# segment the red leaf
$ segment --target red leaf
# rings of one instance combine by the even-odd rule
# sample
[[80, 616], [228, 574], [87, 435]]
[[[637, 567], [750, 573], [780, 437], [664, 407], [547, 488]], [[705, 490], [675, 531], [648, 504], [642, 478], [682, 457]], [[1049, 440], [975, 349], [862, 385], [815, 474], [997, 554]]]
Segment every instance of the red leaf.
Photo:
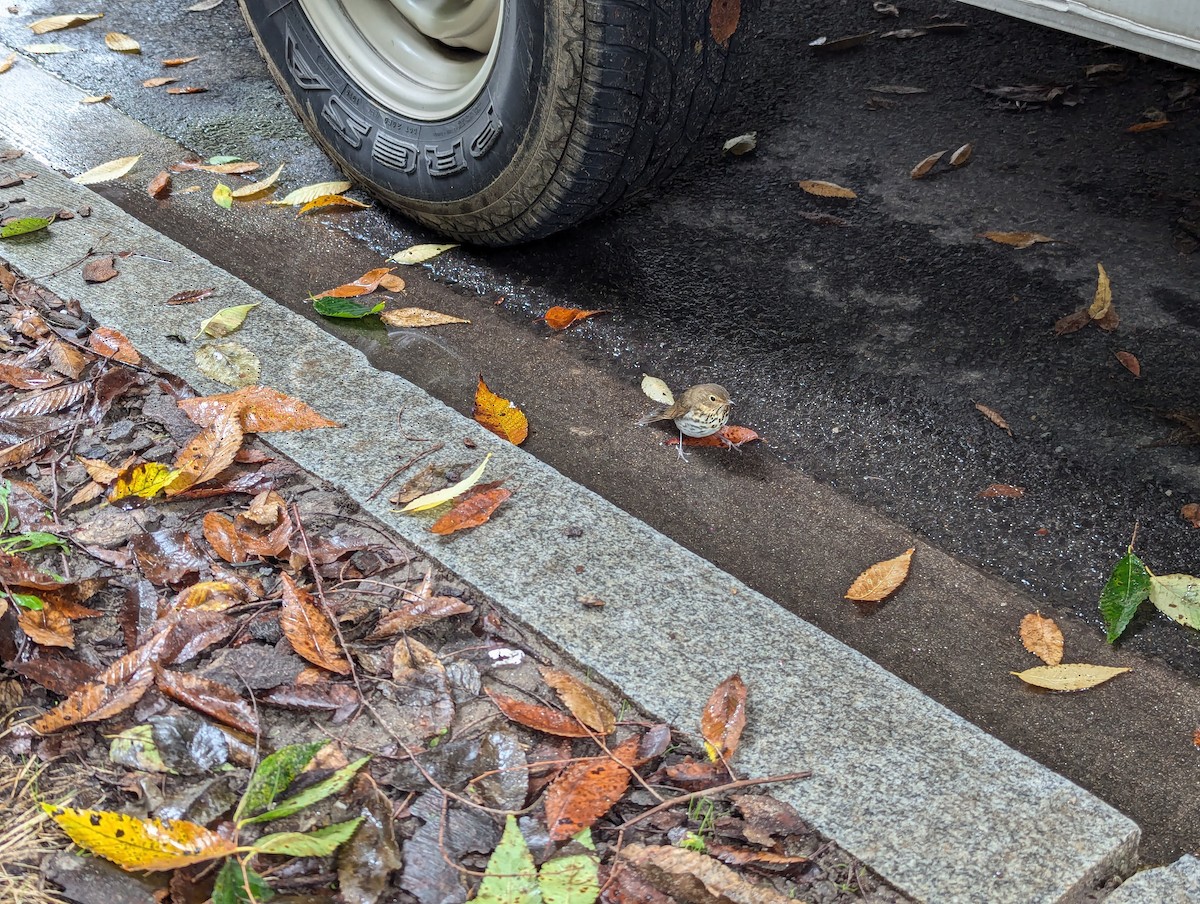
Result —
[[639, 739], [634, 735], [612, 750], [612, 756], [590, 758], [576, 762], [567, 767], [549, 788], [546, 795], [546, 818], [551, 840], [562, 841], [591, 826], [609, 811], [625, 792], [631, 780], [630, 770], [636, 762]]
[[458, 531], [475, 527], [486, 523], [498, 507], [512, 495], [511, 491], [501, 487], [491, 489], [470, 495], [455, 505], [429, 528], [431, 532], [441, 535], [448, 535]]
[[310, 594], [298, 587], [288, 574], [282, 572], [283, 609], [280, 621], [281, 629], [295, 651], [306, 660], [327, 670], [344, 675], [350, 674], [350, 665], [337, 643], [333, 623]]
[[554, 306], [547, 311], [543, 318], [547, 325], [552, 329], [557, 331], [566, 329], [574, 323], [608, 311], [600, 309], [592, 310]]
[[593, 733], [575, 718], [561, 711], [536, 704], [528, 703], [486, 689], [487, 694], [506, 717], [515, 722], [538, 731], [562, 737], [575, 738], [590, 737]]

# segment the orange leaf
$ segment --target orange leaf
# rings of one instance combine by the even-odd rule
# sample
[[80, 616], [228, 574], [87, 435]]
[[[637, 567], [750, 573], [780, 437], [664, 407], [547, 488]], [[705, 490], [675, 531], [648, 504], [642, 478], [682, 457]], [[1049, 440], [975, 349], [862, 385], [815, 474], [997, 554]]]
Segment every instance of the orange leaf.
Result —
[[245, 594], [241, 588], [228, 581], [215, 580], [199, 582], [180, 592], [172, 602], [171, 608], [175, 610], [193, 609], [207, 611], [223, 611], [245, 601]]
[[572, 738], [590, 737], [593, 733], [575, 718], [556, 709], [522, 701], [485, 689], [488, 695], [504, 715], [512, 721], [541, 732], [558, 736]]
[[1136, 378], [1140, 378], [1141, 374], [1140, 367], [1140, 363], [1136, 356], [1126, 351], [1118, 351], [1114, 355], [1120, 363]]
[[1023, 488], [1016, 486], [1004, 484], [991, 484], [976, 495], [981, 498], [998, 498], [1002, 497], [1013, 498], [1019, 498], [1024, 496], [1025, 492]]
[[1159, 129], [1170, 124], [1169, 120], [1164, 119], [1137, 123], [1130, 126], [1125, 130], [1129, 133], [1137, 133]]
[[1200, 528], [1200, 504], [1196, 503], [1189, 503], [1182, 506], [1180, 512], [1180, 516], [1184, 519], [1190, 522], [1193, 527]]
[[192, 421], [202, 426], [210, 426], [230, 405], [241, 405], [241, 428], [247, 433], [258, 433], [305, 430], [320, 427], [337, 427], [341, 425], [322, 416], [302, 401], [265, 386], [247, 386], [232, 392], [212, 396], [178, 400], [178, 405]]
[[153, 668], [163, 651], [172, 631], [164, 630], [142, 645], [114, 662], [90, 683], [76, 690], [52, 710], [42, 715], [30, 725], [34, 730], [43, 734], [51, 733], [80, 723], [104, 720], [125, 710], [140, 700], [154, 680]]
[[125, 363], [136, 365], [140, 363], [140, 356], [128, 339], [117, 330], [104, 327], [98, 327], [88, 336], [88, 343], [91, 348], [104, 357], [109, 358]]
[[465, 614], [472, 611], [472, 607], [458, 598], [446, 596], [438, 596], [414, 600], [406, 603], [400, 608], [384, 614], [370, 634], [370, 639], [380, 639], [412, 630], [454, 615]]
[[23, 607], [17, 607], [17, 622], [28, 637], [41, 646], [53, 646], [75, 649], [75, 635], [70, 619], [51, 605], [45, 605], [39, 610], [30, 610]]
[[728, 758], [735, 752], [746, 722], [746, 710], [747, 688], [739, 673], [735, 673], [717, 686], [706, 703], [701, 718], [701, 729], [710, 757], [714, 762]]
[[611, 757], [598, 757], [578, 761], [569, 765], [546, 791], [546, 818], [551, 840], [562, 841], [591, 826], [609, 811], [625, 792], [631, 780], [630, 768], [636, 763], [638, 739], [635, 735], [613, 749]]
[[259, 731], [258, 721], [252, 706], [230, 687], [195, 673], [183, 673], [157, 668], [155, 675], [157, 686], [167, 696], [220, 722], [252, 736], [257, 735]]
[[545, 667], [539, 667], [544, 681], [557, 692], [559, 697], [575, 717], [594, 732], [607, 736], [616, 729], [616, 716], [604, 697], [595, 690], [579, 681], [566, 671]]
[[894, 558], [877, 563], [864, 571], [856, 578], [847, 592], [845, 598], [858, 601], [867, 601], [876, 602], [881, 601], [896, 591], [907, 577], [915, 548], [910, 548], [904, 553]]
[[459, 502], [429, 528], [434, 534], [447, 535], [462, 530], [479, 526], [487, 522], [498, 507], [512, 495], [511, 491], [500, 487], [474, 493]]
[[158, 173], [147, 186], [147, 192], [151, 198], [160, 199], [165, 197], [169, 194], [171, 187], [171, 176], [169, 172], [164, 170]]
[[166, 488], [166, 494], [170, 496], [179, 494], [197, 484], [210, 480], [231, 465], [244, 440], [239, 406], [233, 404], [227, 408], [184, 447], [177, 456], [173, 469], [180, 473]]
[[281, 629], [295, 651], [306, 660], [327, 670], [344, 675], [350, 674], [350, 665], [337, 644], [333, 623], [307, 592], [299, 588], [288, 574], [282, 572], [281, 577], [283, 588], [283, 607], [280, 621]]
[[1024, 616], [1020, 624], [1019, 634], [1025, 649], [1037, 656], [1050, 666], [1061, 664], [1064, 648], [1064, 639], [1061, 631], [1054, 621], [1039, 614], [1030, 613]]
[[207, 512], [204, 517], [202, 523], [203, 536], [224, 561], [234, 564], [244, 563], [250, 559], [240, 533], [230, 518], [217, 512]]
[[516, 445], [520, 445], [528, 436], [528, 422], [525, 414], [510, 401], [492, 392], [479, 376], [472, 417], [488, 430]]
[[554, 330], [563, 330], [578, 321], [583, 320], [608, 311], [600, 309], [592, 310], [554, 306], [547, 311], [543, 318], [547, 325]]
[[709, 26], [712, 37], [720, 45], [727, 46], [729, 40], [735, 32], [739, 24], [741, 9], [740, 0], [713, 0], [709, 10]]
[[[736, 448], [753, 441], [762, 441], [758, 433], [750, 428], [741, 426], [727, 425], [714, 434], [704, 437], [695, 437], [685, 436], [683, 441], [685, 446]], [[666, 445], [679, 445], [679, 436], [666, 440]]]
[[142, 820], [126, 814], [108, 811], [84, 810], [42, 804], [42, 809], [49, 814], [76, 844], [129, 870], [169, 870], [230, 855], [237, 851], [236, 843], [197, 824], [182, 820]]
[[310, 211], [332, 206], [341, 206], [362, 209], [369, 209], [372, 205], [338, 194], [329, 194], [320, 196], [302, 206], [297, 213], [297, 217]]
[[326, 297], [345, 298], [361, 296], [374, 291], [384, 277], [392, 272], [396, 268], [380, 268], [372, 270], [353, 282], [322, 292], [314, 293], [314, 297]]

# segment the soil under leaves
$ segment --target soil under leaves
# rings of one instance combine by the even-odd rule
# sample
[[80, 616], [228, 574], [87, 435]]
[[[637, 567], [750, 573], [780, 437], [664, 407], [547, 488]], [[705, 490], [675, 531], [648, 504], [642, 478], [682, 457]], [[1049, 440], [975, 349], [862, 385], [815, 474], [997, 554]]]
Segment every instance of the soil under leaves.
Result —
[[[181, 381], [140, 359], [120, 334], [100, 330], [83, 311], [0, 264], [0, 426], [8, 518], [0, 537], [0, 715], [0, 768], [16, 792], [0, 803], [0, 823], [25, 818], [38, 841], [15, 859], [0, 855], [0, 889], [21, 887], [41, 900], [203, 902], [213, 893], [219, 860], [144, 875], [69, 852], [69, 841], [30, 807], [34, 795], [78, 808], [194, 822], [225, 834], [254, 764], [285, 745], [326, 742], [288, 792], [318, 783], [360, 756], [371, 759], [345, 791], [270, 825], [272, 831], [298, 831], [363, 816], [354, 836], [331, 857], [258, 857], [254, 864], [275, 891], [306, 900], [445, 902], [471, 898], [512, 812], [538, 864], [550, 859], [579, 828], [590, 825], [600, 861], [601, 899], [609, 902], [740, 901], [889, 902], [906, 900], [808, 827], [790, 807], [747, 784], [664, 807], [669, 798], [733, 783], [740, 724], [722, 723], [719, 714], [746, 719], [736, 682], [704, 717], [718, 766], [707, 759], [700, 742], [632, 712], [614, 693], [584, 682], [553, 654], [448, 574], [385, 531], [338, 491], [299, 469], [254, 433], [214, 436], [212, 423], [195, 423], [178, 403], [196, 395]], [[205, 458], [170, 492], [169, 470], [190, 447]], [[45, 764], [38, 782], [16, 780], [28, 763]]]

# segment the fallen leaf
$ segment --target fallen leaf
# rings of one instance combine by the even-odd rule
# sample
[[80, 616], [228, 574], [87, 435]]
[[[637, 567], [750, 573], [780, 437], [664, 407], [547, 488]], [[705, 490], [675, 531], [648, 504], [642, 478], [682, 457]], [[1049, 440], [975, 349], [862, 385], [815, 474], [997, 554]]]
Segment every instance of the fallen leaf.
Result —
[[160, 199], [165, 197], [169, 194], [171, 186], [171, 176], [169, 172], [164, 170], [154, 177], [147, 187], [147, 192], [151, 198]]
[[133, 169], [141, 155], [136, 155], [114, 159], [102, 164], [72, 178], [71, 181], [77, 184], [86, 185], [96, 184], [114, 180], [122, 177]]
[[480, 375], [478, 381], [472, 416], [481, 425], [498, 436], [519, 446], [528, 437], [528, 424], [527, 417], [514, 403], [490, 391]]
[[381, 280], [395, 269], [390, 267], [373, 269], [352, 282], [318, 293], [314, 293], [314, 297], [321, 298], [347, 298], [356, 297], [371, 293], [377, 289]]
[[110, 32], [105, 35], [104, 40], [107, 47], [116, 52], [140, 54], [141, 50], [140, 44], [135, 40], [126, 34], [115, 32]]
[[675, 846], [651, 846], [636, 843], [624, 845], [620, 853], [621, 860], [626, 866], [631, 866], [656, 889], [674, 901], [687, 901], [693, 904], [727, 904], [793, 904], [793, 900], [766, 886], [753, 884], [725, 865], [702, 853]]
[[1060, 664], [1035, 667], [1024, 671], [1011, 673], [1028, 684], [1056, 691], [1073, 691], [1089, 689], [1132, 669], [1080, 664]]
[[117, 330], [105, 327], [98, 327], [92, 331], [88, 338], [88, 343], [91, 348], [103, 357], [137, 366], [140, 362], [140, 356], [129, 340]]
[[1138, 133], [1160, 129], [1170, 124], [1169, 120], [1164, 119], [1162, 120], [1149, 121], [1136, 123], [1130, 126], [1126, 130], [1127, 133]]
[[257, 736], [259, 732], [258, 719], [251, 704], [240, 696], [233, 688], [195, 673], [176, 672], [157, 667], [155, 671], [155, 684], [166, 696], [222, 723], [252, 736]]
[[1132, 353], [1125, 351], [1116, 351], [1115, 356], [1120, 363], [1136, 378], [1140, 378], [1141, 374], [1140, 362]]
[[557, 331], [566, 329], [574, 323], [608, 311], [602, 309], [592, 310], [555, 306], [548, 309], [542, 319], [550, 328]]
[[183, 820], [140, 819], [123, 813], [95, 810], [79, 810], [42, 803], [42, 807], [74, 842], [86, 850], [111, 861], [128, 870], [147, 871], [170, 870], [231, 855], [237, 850], [237, 843], [197, 824]]
[[360, 209], [368, 209], [373, 205], [339, 194], [328, 194], [316, 198], [304, 204], [297, 213], [297, 216], [316, 210], [336, 206], [348, 207]]
[[144, 80], [141, 85], [146, 88], [154, 88], [173, 83], [178, 81], [178, 78], [174, 77], [155, 77]]
[[480, 479], [493, 453], [489, 452], [474, 471], [454, 485], [437, 491], [424, 494], [406, 504], [400, 511], [405, 512], [416, 512], [428, 510], [450, 501], [465, 492], [477, 483]]
[[380, 316], [382, 322], [389, 326], [399, 328], [421, 328], [456, 323], [469, 324], [471, 321], [438, 312], [417, 307], [403, 308], [383, 311]]
[[701, 731], [710, 760], [714, 762], [723, 762], [734, 754], [746, 723], [746, 705], [748, 690], [740, 675], [735, 673], [723, 681], [716, 687], [706, 703], [701, 716]]
[[838, 52], [854, 48], [864, 44], [876, 35], [875, 31], [851, 35], [831, 39], [826, 36], [821, 36], [811, 41], [807, 44], [816, 53]]
[[80, 98], [80, 103], [90, 105], [105, 102], [111, 99], [113, 95], [106, 93], [99, 95], [91, 95]]
[[[750, 428], [736, 425], [725, 425], [717, 433], [704, 437], [683, 436], [683, 445], [690, 447], [711, 447], [736, 449], [747, 443], [762, 440], [758, 433]], [[669, 438], [665, 441], [665, 445], [679, 445], [679, 436]]]
[[734, 137], [725, 141], [722, 148], [722, 152], [738, 156], [742, 156], [755, 150], [757, 146], [757, 132], [749, 132]]
[[1084, 71], [1086, 77], [1091, 78], [1097, 75], [1108, 74], [1120, 74], [1124, 73], [1126, 68], [1124, 64], [1118, 63], [1105, 63], [1085, 66]]
[[80, 25], [103, 17], [104, 13], [88, 13], [86, 14], [72, 14], [58, 15], [40, 19], [30, 23], [28, 27], [35, 34], [39, 35]]
[[709, 30], [714, 40], [723, 47], [728, 45], [728, 41], [736, 31], [740, 20], [741, 8], [740, 0], [712, 0], [709, 11]]
[[996, 426], [1006, 431], [1010, 437], [1014, 435], [1007, 422], [998, 412], [991, 408], [980, 403], [975, 403], [974, 407]]
[[675, 400], [672, 392], [667, 384], [659, 378], [644, 374], [640, 385], [643, 393], [652, 400], [664, 405], [672, 405]]
[[966, 164], [971, 158], [973, 150], [973, 146], [969, 143], [963, 145], [954, 151], [949, 160], [950, 164], [955, 167], [960, 167]]
[[283, 572], [280, 576], [283, 599], [280, 627], [293, 649], [302, 657], [315, 665], [337, 674], [348, 675], [352, 670], [338, 644], [333, 623], [308, 592], [298, 587], [287, 573]]
[[248, 386], [231, 393], [177, 400], [178, 407], [194, 422], [202, 426], [209, 426], [231, 407], [239, 408], [243, 432], [261, 433], [304, 430], [322, 427], [340, 427], [338, 423], [323, 417], [306, 403], [269, 387], [259, 386]]
[[1144, 564], [1130, 547], [1114, 567], [1102, 591], [1099, 606], [1106, 628], [1106, 641], [1111, 644], [1117, 640], [1126, 628], [1143, 602], [1148, 599], [1151, 586], [1150, 575]]
[[281, 206], [301, 206], [325, 195], [340, 194], [350, 189], [351, 183], [347, 181], [333, 181], [314, 184], [295, 189], [282, 199], [270, 203]]
[[0, 227], [0, 238], [8, 238], [27, 234], [45, 229], [52, 223], [51, 219], [39, 217], [22, 217], [6, 223]]
[[1055, 243], [1057, 240], [1039, 233], [1031, 232], [1001, 232], [992, 231], [979, 234], [984, 238], [997, 243], [1020, 249], [1028, 248], [1035, 244], [1042, 243]]
[[165, 465], [157, 462], [150, 462], [137, 465], [127, 470], [113, 482], [109, 495], [109, 501], [114, 502], [129, 497], [152, 498], [165, 489], [178, 475]]
[[402, 278], [394, 274], [389, 273], [381, 278], [379, 282], [379, 288], [392, 292], [400, 292], [404, 291], [406, 284]]
[[212, 193], [212, 200], [220, 207], [227, 210], [232, 208], [233, 198], [231, 188], [223, 183], [219, 183], [214, 189]]
[[1088, 308], [1088, 315], [1097, 326], [1106, 331], [1111, 331], [1119, 325], [1119, 319], [1113, 306], [1111, 284], [1108, 276], [1102, 264], [1097, 263], [1098, 273], [1097, 285], [1092, 303]]
[[186, 9], [189, 12], [199, 12], [208, 11], [221, 5], [225, 0], [201, 0]]
[[500, 487], [474, 493], [455, 504], [451, 510], [439, 518], [430, 528], [430, 532], [441, 535], [447, 535], [463, 530], [479, 526], [487, 522], [500, 505], [512, 496], [512, 491]]
[[[552, 896], [546, 896], [539, 885], [537, 868], [532, 855], [514, 816], [510, 814], [506, 817], [505, 827], [500, 841], [488, 859], [483, 879], [473, 900], [481, 904], [537, 904], [545, 899], [552, 904]], [[598, 894], [587, 898], [563, 897], [563, 901], [594, 901]]]
[[9, 53], [7, 56], [0, 60], [0, 74], [7, 72], [12, 68], [17, 58], [16, 51]]
[[62, 381], [62, 377], [10, 364], [0, 363], [0, 381], [18, 389], [41, 389], [59, 385]]
[[1182, 506], [1180, 512], [1180, 516], [1184, 519], [1190, 522], [1193, 527], [1200, 528], [1200, 503], [1189, 503]]
[[816, 180], [801, 180], [795, 184], [807, 193], [821, 197], [847, 199], [857, 199], [856, 193], [852, 190], [831, 182]]
[[232, 191], [230, 196], [234, 199], [243, 200], [259, 196], [273, 189], [283, 169], [285, 164], [281, 164], [270, 175], [263, 179], [240, 187]]
[[1171, 619], [1181, 624], [1194, 629], [1200, 629], [1200, 578], [1186, 574], [1170, 574], [1166, 575], [1150, 575], [1149, 597], [1152, 604]]
[[199, 59], [199, 55], [195, 56], [165, 59], [161, 62], [164, 67], [176, 67], [188, 64]]
[[417, 244], [398, 252], [388, 259], [402, 265], [415, 265], [432, 259], [449, 250], [459, 246], [456, 244]]
[[948, 152], [946, 151], [941, 151], [930, 155], [919, 162], [910, 172], [911, 178], [915, 180], [921, 179], [929, 173], [937, 162]]
[[312, 299], [314, 310], [324, 316], [349, 319], [359, 319], [382, 312], [386, 304], [386, 300], [381, 300], [376, 303], [356, 301], [352, 298], [344, 298], [323, 296]]
[[237, 330], [242, 326], [250, 312], [261, 303], [252, 303], [227, 307], [222, 309], [202, 322], [196, 338], [202, 335], [207, 335], [214, 338], [224, 338]]
[[208, 87], [198, 86], [181, 86], [177, 87], [168, 88], [166, 93], [172, 95], [189, 95], [208, 92]]
[[261, 170], [261, 164], [256, 162], [238, 159], [220, 163], [212, 163], [196, 164], [195, 168], [203, 171], [223, 175], [244, 175]]
[[561, 711], [537, 704], [524, 702], [488, 689], [484, 689], [488, 696], [509, 720], [541, 732], [561, 737], [574, 738], [591, 737], [594, 733], [572, 716]]
[[410, 631], [454, 615], [465, 614], [472, 611], [472, 607], [458, 598], [445, 596], [427, 598], [409, 601], [399, 608], [383, 615], [369, 636], [373, 639], [379, 639]]
[[980, 498], [1022, 498], [1026, 493], [1022, 487], [1005, 484], [991, 484], [976, 495]]
[[221, 383], [237, 388], [257, 383], [260, 377], [261, 367], [258, 357], [248, 349], [233, 340], [222, 340], [214, 342], [207, 343], [196, 350], [194, 358], [198, 368], [207, 376]]
[[177, 475], [165, 488], [167, 496], [173, 496], [183, 492], [195, 485], [211, 480], [232, 464], [244, 440], [244, 436], [240, 421], [240, 412], [237, 406], [231, 406], [184, 446], [177, 455], [173, 468]]
[[82, 267], [82, 278], [89, 283], [102, 283], [114, 278], [119, 275], [119, 271], [115, 269], [115, 257], [111, 255], [106, 255], [93, 258]]
[[178, 305], [194, 303], [215, 294], [215, 288], [207, 288], [198, 290], [186, 290], [176, 293], [166, 300], [166, 304], [171, 305]]
[[1054, 666], [1061, 664], [1064, 642], [1062, 632], [1053, 620], [1031, 612], [1023, 617], [1019, 630], [1020, 638], [1026, 650], [1042, 659], [1047, 665]]
[[539, 670], [545, 682], [554, 689], [562, 701], [579, 722], [598, 734], [606, 737], [616, 730], [616, 716], [608, 702], [599, 692], [578, 680], [564, 670], [541, 666]]
[[1054, 335], [1058, 337], [1076, 332], [1090, 324], [1092, 320], [1088, 313], [1088, 307], [1084, 306], [1056, 321], [1054, 328]]
[[74, 49], [66, 45], [59, 43], [38, 43], [26, 45], [22, 48], [25, 52], [33, 54], [56, 54], [73, 52]]
[[902, 585], [908, 575], [915, 548], [911, 548], [902, 554], [893, 558], [876, 563], [864, 571], [856, 578], [847, 592], [845, 598], [857, 601], [879, 602], [891, 595]]
[[636, 761], [639, 740], [634, 735], [614, 748], [609, 756], [579, 760], [566, 767], [558, 778], [547, 789], [545, 800], [546, 822], [552, 841], [563, 841], [591, 826], [609, 811], [624, 794], [631, 780], [630, 772]]

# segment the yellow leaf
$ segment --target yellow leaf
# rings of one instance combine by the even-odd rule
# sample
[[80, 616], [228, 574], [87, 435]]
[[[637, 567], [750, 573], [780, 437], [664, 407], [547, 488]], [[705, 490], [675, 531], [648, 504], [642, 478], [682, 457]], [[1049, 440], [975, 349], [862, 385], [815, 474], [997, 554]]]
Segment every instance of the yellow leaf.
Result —
[[155, 462], [139, 464], [125, 475], [118, 477], [114, 483], [109, 498], [111, 502], [132, 496], [149, 499], [154, 497], [178, 477], [179, 473], [163, 464]]
[[219, 183], [214, 189], [212, 193], [213, 201], [219, 206], [227, 210], [232, 207], [232, 189], [223, 183]]
[[0, 60], [0, 74], [3, 74], [11, 69], [17, 57], [16, 52], [10, 52], [8, 56]]
[[1104, 682], [1119, 674], [1130, 671], [1129, 668], [1108, 667], [1084, 664], [1061, 664], [1035, 667], [1024, 671], [1011, 673], [1025, 682], [1035, 686], [1058, 691], [1072, 691], [1088, 689]]
[[285, 165], [281, 164], [275, 171], [264, 179], [238, 188], [231, 192], [231, 197], [235, 199], [247, 199], [265, 193], [273, 188]]
[[115, 180], [129, 173], [142, 155], [134, 156], [124, 157], [106, 162], [72, 178], [71, 181], [81, 185], [90, 185]]
[[194, 358], [197, 366], [205, 375], [220, 383], [236, 388], [258, 383], [261, 372], [261, 362], [253, 352], [232, 339], [207, 343], [196, 350]]
[[1063, 636], [1061, 630], [1053, 620], [1031, 612], [1024, 616], [1020, 624], [1020, 637], [1025, 648], [1051, 666], [1061, 664], [1063, 653]]
[[103, 13], [91, 13], [87, 14], [69, 14], [53, 16], [37, 20], [29, 25], [30, 30], [39, 35], [80, 25], [103, 17]]
[[297, 216], [301, 215], [310, 211], [332, 206], [352, 207], [362, 209], [368, 209], [372, 205], [338, 194], [326, 194], [318, 197], [304, 204], [298, 212]]
[[459, 247], [455, 244], [417, 244], [398, 252], [389, 259], [403, 265], [413, 265], [427, 261], [449, 250]]
[[105, 35], [105, 44], [111, 50], [118, 52], [140, 54], [141, 50], [139, 43], [128, 35], [116, 32], [110, 32]]
[[856, 578], [844, 597], [856, 601], [881, 601], [897, 590], [907, 577], [915, 548], [909, 548], [906, 552], [894, 558], [877, 563], [864, 571]]
[[256, 302], [224, 308], [202, 322], [200, 329], [195, 338], [206, 334], [214, 338], [223, 338], [241, 327], [251, 310], [260, 304]]
[[403, 512], [418, 512], [434, 508], [457, 497], [473, 486], [479, 481], [493, 453], [488, 453], [484, 459], [470, 475], [450, 487], [420, 496], [410, 502], [399, 511]]
[[175, 463], [176, 478], [166, 488], [167, 496], [173, 496], [185, 491], [193, 485], [211, 480], [232, 463], [244, 440], [244, 434], [240, 420], [241, 405], [229, 406], [216, 417], [213, 422], [194, 437], [178, 453]]
[[1024, 249], [1038, 243], [1053, 243], [1057, 240], [1039, 233], [1029, 232], [1015, 232], [989, 231], [981, 234], [981, 236], [991, 241], [1020, 249]]
[[121, 813], [96, 810], [81, 810], [42, 803], [42, 809], [51, 816], [74, 842], [88, 851], [105, 858], [128, 870], [169, 870], [230, 855], [237, 851], [235, 843], [200, 825], [183, 820], [143, 820]]
[[668, 406], [673, 404], [675, 400], [672, 392], [666, 383], [659, 378], [644, 374], [641, 384], [641, 388], [644, 394], [654, 401]]
[[801, 189], [810, 194], [822, 197], [849, 199], [857, 198], [856, 193], [852, 190], [831, 182], [816, 180], [801, 180], [797, 184]]
[[469, 320], [417, 307], [409, 307], [381, 312], [380, 319], [389, 326], [400, 328], [416, 328], [455, 323], [470, 324]]
[[1093, 301], [1088, 309], [1088, 315], [1094, 320], [1102, 319], [1108, 314], [1112, 306], [1112, 296], [1110, 280], [1102, 264], [1098, 262], [1098, 279]]
[[351, 183], [347, 181], [335, 181], [314, 184], [295, 189], [282, 199], [271, 203], [282, 206], [301, 206], [325, 195], [340, 194], [351, 187]]
[[519, 446], [528, 436], [528, 421], [525, 414], [512, 402], [492, 392], [480, 377], [478, 381], [472, 417], [489, 431]]
[[1200, 629], [1200, 578], [1186, 574], [1170, 574], [1166, 575], [1151, 575], [1149, 596], [1153, 605], [1166, 615], [1179, 623], [1191, 628]]
[[105, 94], [88, 96], [81, 98], [79, 102], [83, 104], [94, 104], [104, 102], [110, 100], [112, 95], [107, 93]]

